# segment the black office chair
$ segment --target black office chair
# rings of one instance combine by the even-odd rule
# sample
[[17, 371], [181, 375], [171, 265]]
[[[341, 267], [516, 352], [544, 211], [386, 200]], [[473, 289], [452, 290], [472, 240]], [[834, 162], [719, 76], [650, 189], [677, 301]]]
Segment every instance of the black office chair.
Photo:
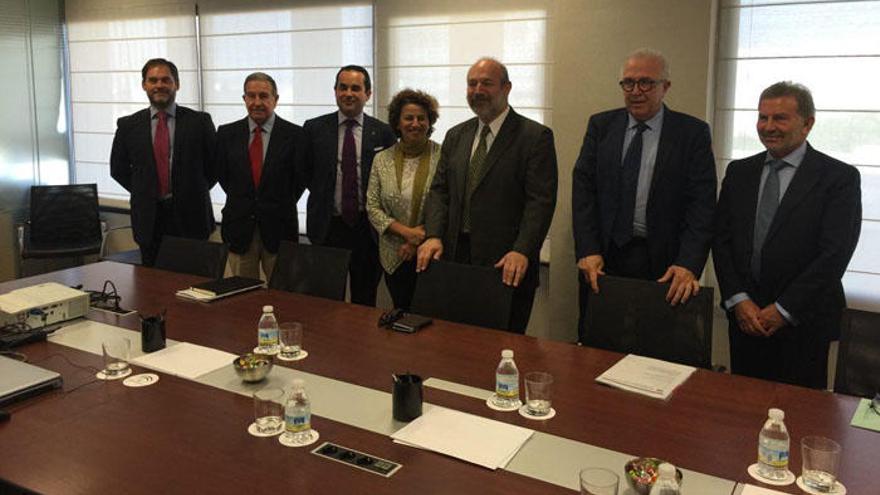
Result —
[[873, 398], [874, 394], [880, 391], [880, 314], [865, 311], [846, 309], [843, 316], [835, 376], [834, 391], [840, 393], [869, 398]]
[[416, 314], [462, 323], [498, 329], [508, 329], [513, 291], [511, 287], [506, 286], [502, 283], [499, 270], [491, 267], [462, 264], [440, 261], [432, 261], [427, 270], [418, 274], [416, 286], [410, 310]]
[[282, 241], [280, 247], [273, 272], [270, 277], [269, 288], [321, 297], [341, 301], [345, 300], [346, 287], [351, 255], [351, 251], [344, 249]]
[[18, 230], [20, 253], [23, 259], [38, 258], [80, 257], [91, 254], [98, 254], [102, 244], [102, 225], [99, 217], [97, 189], [96, 184], [76, 184], [72, 185], [42, 186], [32, 186], [30, 192], [30, 209], [28, 221]]
[[686, 302], [673, 307], [664, 299], [669, 286], [650, 281], [608, 276], [602, 276], [599, 281], [599, 294], [589, 293], [584, 340], [585, 345], [626, 353], [631, 353], [704, 368], [711, 368], [711, 359], [713, 324], [713, 288], [704, 286], [697, 295]]
[[181, 273], [204, 276], [214, 279], [223, 278], [228, 254], [228, 246], [224, 244], [210, 241], [169, 236], [163, 236], [155, 262], [155, 268]]

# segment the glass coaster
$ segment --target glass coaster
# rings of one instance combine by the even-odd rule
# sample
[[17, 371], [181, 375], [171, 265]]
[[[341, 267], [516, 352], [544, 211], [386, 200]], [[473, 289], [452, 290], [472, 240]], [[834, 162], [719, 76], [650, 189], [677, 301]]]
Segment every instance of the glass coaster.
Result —
[[141, 374], [130, 376], [123, 381], [123, 385], [130, 387], [143, 387], [151, 385], [156, 383], [160, 380], [158, 374], [148, 373]]
[[283, 434], [279, 436], [279, 443], [285, 446], [290, 447], [302, 447], [310, 445], [315, 443], [319, 438], [319, 434], [316, 430], [312, 429], [310, 432], [310, 437], [307, 441], [303, 442], [295, 442], [289, 439], [289, 437]]
[[263, 433], [258, 431], [256, 423], [252, 423], [248, 426], [247, 430], [250, 435], [257, 437], [270, 437], [278, 435], [284, 431], [284, 424], [282, 420], [275, 432], [267, 432]]
[[279, 352], [276, 346], [272, 351], [267, 351], [269, 352], [263, 351], [259, 346], [254, 348], [252, 352], [255, 354], [262, 355], [275, 355]]
[[535, 415], [528, 412], [528, 405], [524, 405], [518, 409], [520, 415], [528, 419], [541, 421], [550, 419], [555, 417], [556, 413], [555, 409], [551, 407], [548, 413], [542, 416]]
[[129, 368], [124, 371], [116, 375], [110, 376], [106, 375], [103, 370], [99, 371], [95, 375], [97, 379], [102, 380], [110, 381], [117, 380], [127, 377], [132, 374], [132, 370], [133, 369]]
[[790, 471], [786, 471], [786, 477], [782, 480], [776, 480], [768, 479], [760, 475], [758, 468], [758, 464], [754, 463], [747, 468], [748, 474], [758, 481], [769, 485], [780, 486], [786, 486], [795, 482], [795, 475]]
[[493, 400], [496, 395], [491, 395], [486, 401], [487, 406], [491, 409], [496, 411], [505, 412], [509, 412], [516, 411], [523, 405], [521, 400], [517, 399], [511, 406], [507, 407], [503, 407], [495, 404]]
[[798, 476], [796, 482], [798, 487], [805, 492], [809, 494], [816, 495], [845, 495], [847, 491], [844, 485], [838, 481], [836, 481], [830, 492], [821, 492], [812, 488], [808, 487], [804, 482], [802, 476]]
[[292, 357], [285, 357], [279, 352], [276, 356], [277, 359], [281, 361], [298, 361], [304, 359], [308, 356], [308, 352], [304, 350], [300, 350], [300, 351], [296, 356]]

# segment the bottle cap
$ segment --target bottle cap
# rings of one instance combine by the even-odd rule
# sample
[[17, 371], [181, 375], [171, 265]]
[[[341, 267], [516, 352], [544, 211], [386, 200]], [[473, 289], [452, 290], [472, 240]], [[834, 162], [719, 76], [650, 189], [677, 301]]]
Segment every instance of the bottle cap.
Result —
[[507, 349], [503, 350], [502, 351], [501, 356], [506, 359], [513, 358], [514, 354], [515, 353], [511, 350]]
[[271, 305], [264, 305], [262, 309], [263, 313], [272, 313], [274, 310], [273, 306]]
[[292, 387], [294, 390], [298, 389], [302, 389], [305, 388], [305, 381], [302, 379], [297, 378], [292, 380]]
[[780, 409], [776, 408], [773, 408], [769, 409], [768, 414], [769, 418], [776, 420], [780, 420], [780, 421], [784, 419], [784, 411]]
[[658, 469], [658, 477], [665, 479], [675, 479], [676, 469], [674, 465], [669, 463], [661, 463]]

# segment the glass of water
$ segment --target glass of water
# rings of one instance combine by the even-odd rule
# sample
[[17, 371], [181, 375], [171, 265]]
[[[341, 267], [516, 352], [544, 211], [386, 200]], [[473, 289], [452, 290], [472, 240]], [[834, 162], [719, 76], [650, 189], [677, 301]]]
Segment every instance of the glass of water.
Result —
[[610, 470], [602, 468], [586, 468], [581, 470], [579, 475], [580, 483], [580, 495], [617, 495], [619, 480], [617, 474]]
[[112, 337], [105, 339], [102, 343], [102, 350], [104, 365], [103, 373], [108, 377], [113, 377], [121, 375], [127, 372], [129, 368], [130, 352], [130, 342], [127, 338], [119, 337]]
[[254, 421], [257, 432], [264, 435], [270, 435], [278, 433], [282, 431], [284, 425], [283, 416], [284, 391], [279, 388], [267, 388], [255, 392], [253, 395], [254, 403]]
[[526, 412], [530, 415], [538, 417], [549, 415], [551, 408], [551, 390], [553, 382], [553, 378], [551, 374], [544, 372], [530, 372], [525, 375], [524, 381], [526, 392]]
[[279, 328], [280, 346], [280, 353], [281, 357], [290, 359], [295, 358], [299, 355], [302, 349], [303, 325], [298, 322], [288, 322], [281, 324]]
[[833, 440], [818, 436], [807, 436], [801, 439], [802, 457], [802, 480], [806, 486], [820, 492], [831, 492], [836, 482], [839, 466], [841, 450], [841, 446]]

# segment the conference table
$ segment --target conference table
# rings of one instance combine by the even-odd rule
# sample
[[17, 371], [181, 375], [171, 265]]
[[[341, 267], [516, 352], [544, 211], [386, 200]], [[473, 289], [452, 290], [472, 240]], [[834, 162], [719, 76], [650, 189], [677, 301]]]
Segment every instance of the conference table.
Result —
[[[262, 288], [204, 304], [175, 297], [175, 291], [205, 280], [200, 277], [111, 262], [102, 262], [0, 284], [0, 293], [48, 281], [99, 291], [106, 279], [115, 283], [123, 306], [151, 315], [166, 311], [167, 338], [239, 354], [250, 351], [256, 343], [256, 326], [263, 305], [272, 304], [280, 321], [300, 321], [304, 326], [303, 346], [310, 354], [305, 360], [274, 365], [302, 373], [385, 393], [391, 390], [392, 374], [408, 372], [449, 383], [486, 390], [494, 389], [494, 372], [502, 349], [513, 349], [520, 372], [545, 371], [552, 373], [554, 418], [540, 422], [488, 409], [484, 401], [447, 387], [425, 387], [425, 402], [524, 427], [566, 446], [579, 445], [633, 455], [661, 457], [687, 470], [729, 481], [728, 495], [741, 483], [757, 484], [745, 471], [756, 459], [758, 432], [770, 407], [783, 408], [792, 438], [791, 469], [800, 474], [800, 438], [809, 434], [830, 437], [843, 445], [840, 478], [852, 495], [878, 493], [876, 468], [880, 453], [880, 434], [849, 426], [858, 398], [699, 369], [665, 401], [601, 385], [594, 379], [623, 356], [617, 353], [439, 320], [413, 335], [377, 327], [380, 309]], [[7, 485], [46, 494], [101, 493], [391, 493], [570, 494], [577, 483], [577, 468], [563, 484], [509, 469], [489, 470], [460, 460], [394, 442], [386, 435], [314, 413], [312, 423], [322, 439], [402, 464], [402, 468], [388, 479], [313, 455], [310, 448], [285, 448], [273, 439], [254, 438], [245, 431], [253, 416], [252, 398], [216, 386], [161, 373], [158, 384], [141, 388], [127, 388], [118, 381], [95, 381], [95, 371], [102, 368], [102, 356], [51, 342], [36, 342], [18, 348], [30, 362], [63, 374], [64, 388], [11, 404], [12, 419], [0, 425], [0, 477]], [[141, 328], [138, 315], [120, 316], [92, 310], [87, 319], [133, 330]], [[579, 465], [579, 459], [555, 458], [551, 448], [545, 465]], [[371, 410], [353, 399], [350, 413], [369, 415]], [[795, 485], [773, 488], [786, 493], [802, 493]], [[620, 464], [621, 493], [626, 487]]]

